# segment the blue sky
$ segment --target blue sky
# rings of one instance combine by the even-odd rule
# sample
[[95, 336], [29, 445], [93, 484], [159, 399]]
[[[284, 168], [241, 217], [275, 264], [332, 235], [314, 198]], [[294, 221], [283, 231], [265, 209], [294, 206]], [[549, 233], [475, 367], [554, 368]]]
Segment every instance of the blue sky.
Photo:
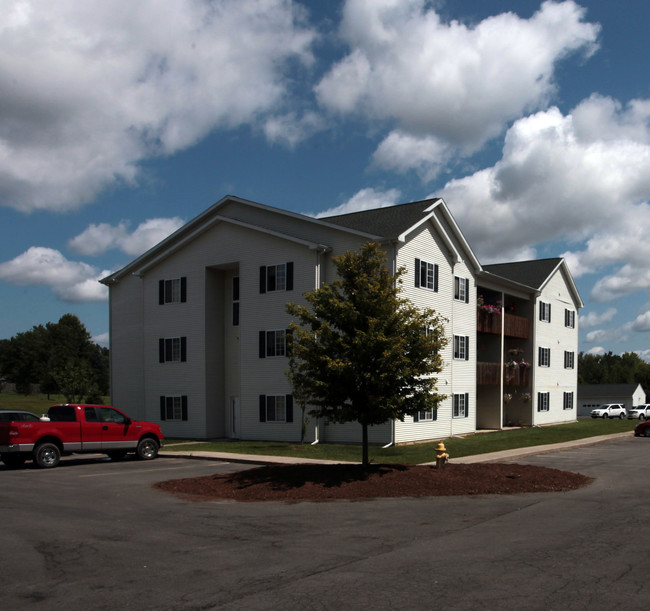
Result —
[[442, 195], [482, 263], [565, 256], [586, 306], [580, 313], [580, 350], [593, 353], [635, 351], [650, 361], [650, 95], [648, 79], [650, 4], [644, 0], [586, 0], [582, 2], [373, 0], [174, 0], [161, 12], [158, 0], [3, 0], [0, 13], [0, 339], [74, 312], [98, 342], [107, 343], [108, 297], [98, 279], [119, 268], [228, 193], [306, 214], [353, 211]]

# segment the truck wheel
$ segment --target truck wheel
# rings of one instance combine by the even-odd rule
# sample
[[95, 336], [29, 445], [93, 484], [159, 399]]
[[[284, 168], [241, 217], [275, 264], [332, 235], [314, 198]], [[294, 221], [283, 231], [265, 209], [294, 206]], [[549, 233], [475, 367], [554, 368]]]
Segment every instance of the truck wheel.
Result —
[[619, 420], [620, 418], [621, 420], [625, 418], [627, 416], [623, 413], [622, 412], [619, 416]]
[[159, 446], [158, 442], [154, 439], [149, 437], [145, 437], [139, 441], [137, 446], [136, 453], [137, 457], [142, 460], [151, 460], [156, 458], [158, 454]]
[[38, 445], [33, 452], [33, 459], [35, 464], [40, 468], [55, 468], [59, 463], [61, 455], [59, 448], [55, 443], [46, 442]]
[[7, 453], [3, 453], [1, 456], [2, 460], [8, 468], [13, 469], [22, 467], [25, 463], [26, 457], [20, 454]]
[[603, 419], [608, 419], [608, 417], [609, 417], [607, 413], [604, 413], [602, 416]]

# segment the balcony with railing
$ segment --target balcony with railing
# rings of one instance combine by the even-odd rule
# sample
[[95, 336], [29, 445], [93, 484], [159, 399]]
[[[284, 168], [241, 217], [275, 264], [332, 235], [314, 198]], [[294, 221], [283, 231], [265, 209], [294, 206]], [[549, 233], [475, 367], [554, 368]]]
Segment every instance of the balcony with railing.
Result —
[[[501, 377], [502, 367], [501, 363], [479, 362], [477, 365], [477, 385], [499, 385], [501, 381]], [[529, 367], [517, 365], [513, 367], [511, 366], [503, 365], [503, 381], [505, 386], [528, 386], [530, 378], [529, 373]]]
[[477, 313], [477, 330], [480, 332], [500, 335], [502, 330], [502, 317], [504, 317], [503, 322], [503, 332], [506, 337], [513, 337], [523, 339], [528, 339], [530, 331], [530, 322], [528, 318], [507, 313], [503, 314], [497, 311], [489, 311], [478, 306]]

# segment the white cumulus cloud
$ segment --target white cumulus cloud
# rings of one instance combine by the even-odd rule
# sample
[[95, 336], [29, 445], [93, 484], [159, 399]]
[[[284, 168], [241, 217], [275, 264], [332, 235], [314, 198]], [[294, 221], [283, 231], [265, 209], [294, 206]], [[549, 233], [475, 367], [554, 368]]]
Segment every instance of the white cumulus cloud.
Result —
[[650, 105], [641, 99], [624, 106], [612, 99], [594, 95], [582, 102], [566, 116], [554, 107], [517, 120], [506, 134], [502, 157], [495, 165], [463, 178], [449, 181], [438, 195], [443, 195], [480, 258], [508, 260], [523, 248], [557, 240], [564, 240], [577, 246], [564, 254], [576, 277], [619, 261], [621, 267], [597, 286], [592, 296], [603, 301], [650, 285], [650, 274], [644, 269], [650, 250], [645, 237], [650, 231], [650, 119]]
[[69, 302], [105, 301], [108, 295], [107, 288], [98, 281], [110, 273], [81, 262], [68, 261], [58, 250], [42, 247], [31, 247], [27, 251], [8, 262], [0, 263], [0, 279], [19, 286], [30, 285], [48, 286], [61, 300]]
[[155, 245], [182, 226], [185, 222], [179, 217], [165, 218], [149, 219], [142, 223], [133, 231], [129, 233], [129, 223], [123, 221], [117, 225], [111, 225], [107, 223], [92, 224], [80, 234], [69, 241], [68, 246], [77, 253], [88, 256], [100, 255], [111, 249], [118, 249], [130, 255], [136, 256], [141, 254]]
[[[502, 133], [508, 122], [531, 110], [545, 107], [555, 91], [554, 72], [557, 63], [571, 53], [579, 51], [589, 54], [595, 51], [600, 25], [584, 22], [585, 10], [572, 1], [544, 3], [529, 20], [510, 13], [495, 15], [471, 26], [455, 21], [445, 23], [425, 0], [349, 0], [345, 3], [340, 33], [350, 52], [331, 68], [314, 89], [320, 104], [331, 112], [366, 118], [374, 123], [382, 121], [395, 126], [376, 152], [375, 162], [402, 171], [409, 166], [405, 150], [411, 151], [411, 165], [427, 180], [436, 174], [422, 171], [433, 152], [440, 152], [443, 162], [452, 147], [465, 154], [476, 151], [488, 140]], [[418, 149], [418, 140], [426, 145]]]
[[249, 124], [263, 126], [264, 118], [280, 110], [289, 85], [287, 65], [312, 63], [311, 45], [316, 34], [305, 25], [305, 10], [290, 0], [178, 0], [161, 5], [157, 0], [140, 0], [126, 4], [123, 0], [3, 0], [0, 7], [0, 203], [21, 210], [50, 209], [57, 210], [74, 209], [92, 200], [100, 190], [117, 181], [132, 182], [137, 179], [139, 162], [151, 156], [174, 153], [195, 143], [215, 129]]
[[400, 195], [400, 191], [396, 189], [390, 189], [386, 191], [382, 191], [372, 188], [365, 188], [356, 193], [352, 198], [340, 205], [317, 214], [315, 218], [338, 215], [366, 210], [386, 207], [395, 205]]

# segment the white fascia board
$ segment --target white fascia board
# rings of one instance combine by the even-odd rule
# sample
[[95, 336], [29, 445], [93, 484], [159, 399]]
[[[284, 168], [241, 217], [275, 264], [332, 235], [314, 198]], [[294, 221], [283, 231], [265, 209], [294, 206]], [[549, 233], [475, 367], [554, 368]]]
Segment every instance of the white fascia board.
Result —
[[518, 297], [526, 299], [531, 299], [531, 297], [535, 299], [541, 295], [541, 290], [525, 285], [516, 282], [502, 277], [487, 271], [482, 270], [477, 277], [477, 285], [494, 290], [505, 292]]
[[473, 252], [450, 211], [442, 198], [438, 198], [433, 204], [426, 209], [429, 214], [398, 236], [398, 240], [402, 243], [406, 241], [406, 236], [426, 222], [432, 221], [443, 241], [451, 253], [455, 263], [461, 260], [460, 254], [453, 241], [445, 230], [436, 216], [436, 210], [439, 209], [451, 227], [455, 238], [460, 243], [463, 250], [466, 253], [468, 261], [477, 273], [483, 270], [478, 259]]
[[194, 231], [188, 234], [169, 248], [164, 250], [160, 255], [148, 261], [133, 272], [133, 275], [139, 276], [143, 275], [146, 271], [174, 253], [175, 252], [215, 225], [220, 222], [228, 223], [298, 244], [320, 252], [327, 252], [331, 248], [328, 246], [305, 240], [255, 225], [220, 215], [216, 215], [207, 222], [203, 223]]
[[566, 263], [565, 259], [561, 259], [561, 260], [553, 271], [549, 275], [539, 289], [543, 290], [555, 273], [561, 271], [564, 279], [567, 283], [569, 290], [574, 299], [577, 309], [584, 307], [584, 304], [580, 296], [576, 285]]

